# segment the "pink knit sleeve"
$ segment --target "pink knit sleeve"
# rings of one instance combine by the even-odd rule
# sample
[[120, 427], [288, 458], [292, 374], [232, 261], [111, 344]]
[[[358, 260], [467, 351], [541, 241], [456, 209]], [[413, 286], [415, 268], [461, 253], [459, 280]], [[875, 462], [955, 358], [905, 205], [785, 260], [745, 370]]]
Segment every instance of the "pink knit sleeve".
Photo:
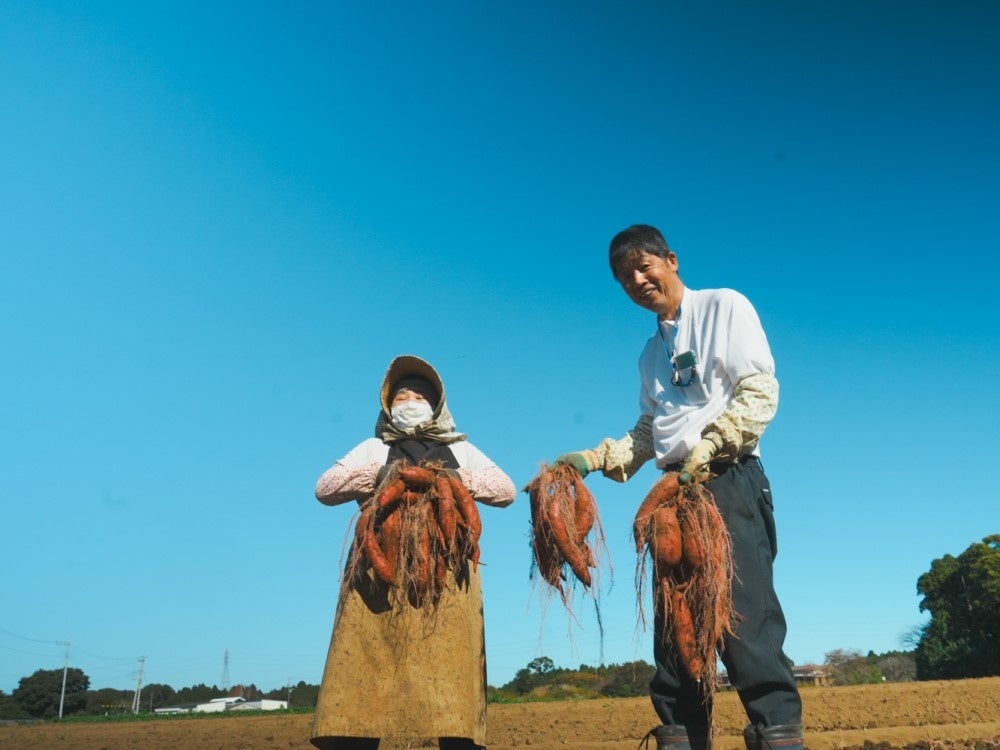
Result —
[[321, 476], [317, 483], [315, 493], [318, 500], [327, 505], [337, 505], [352, 500], [356, 500], [360, 503], [371, 495], [374, 490], [376, 477], [380, 464], [376, 462], [360, 466], [347, 466], [337, 462]]
[[498, 467], [494, 465], [489, 465], [476, 470], [464, 467], [458, 469], [458, 473], [463, 482], [469, 489], [475, 500], [485, 504], [497, 507], [503, 507], [512, 503], [516, 495], [516, 489], [511, 479]]

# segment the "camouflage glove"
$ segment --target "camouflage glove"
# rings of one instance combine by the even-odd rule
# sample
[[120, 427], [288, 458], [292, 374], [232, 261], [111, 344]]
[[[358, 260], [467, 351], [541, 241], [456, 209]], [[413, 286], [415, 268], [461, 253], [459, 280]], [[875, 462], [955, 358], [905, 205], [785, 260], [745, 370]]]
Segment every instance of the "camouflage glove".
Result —
[[687, 453], [679, 473], [678, 480], [682, 485], [696, 480], [707, 472], [707, 466], [718, 450], [714, 441], [703, 438]]

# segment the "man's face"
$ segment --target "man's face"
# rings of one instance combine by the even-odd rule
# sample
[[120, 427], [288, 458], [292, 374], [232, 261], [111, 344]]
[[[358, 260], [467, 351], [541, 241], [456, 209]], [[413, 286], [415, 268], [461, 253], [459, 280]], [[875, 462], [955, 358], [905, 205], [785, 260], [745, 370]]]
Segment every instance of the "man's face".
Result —
[[618, 271], [617, 278], [626, 293], [634, 303], [657, 314], [664, 319], [673, 319], [680, 304], [683, 291], [683, 285], [677, 273], [678, 264], [675, 256], [671, 251], [666, 258], [646, 253], [636, 254], [624, 261]]

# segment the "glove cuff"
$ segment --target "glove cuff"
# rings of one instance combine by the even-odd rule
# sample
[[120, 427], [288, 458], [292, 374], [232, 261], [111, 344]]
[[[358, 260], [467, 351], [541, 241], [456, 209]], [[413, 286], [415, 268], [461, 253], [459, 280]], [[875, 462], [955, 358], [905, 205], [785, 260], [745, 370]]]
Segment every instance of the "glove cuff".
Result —
[[714, 447], [713, 455], [722, 452], [725, 445], [724, 439], [721, 434], [715, 431], [707, 432], [702, 435], [702, 440], [710, 442]]

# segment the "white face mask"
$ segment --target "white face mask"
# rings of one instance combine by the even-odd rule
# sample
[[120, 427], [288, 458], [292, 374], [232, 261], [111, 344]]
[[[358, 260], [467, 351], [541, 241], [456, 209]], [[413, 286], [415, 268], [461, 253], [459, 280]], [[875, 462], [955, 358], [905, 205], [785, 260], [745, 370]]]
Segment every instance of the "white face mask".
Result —
[[413, 400], [407, 400], [391, 408], [391, 423], [399, 429], [411, 429], [431, 419], [433, 415], [433, 408], [428, 402]]

